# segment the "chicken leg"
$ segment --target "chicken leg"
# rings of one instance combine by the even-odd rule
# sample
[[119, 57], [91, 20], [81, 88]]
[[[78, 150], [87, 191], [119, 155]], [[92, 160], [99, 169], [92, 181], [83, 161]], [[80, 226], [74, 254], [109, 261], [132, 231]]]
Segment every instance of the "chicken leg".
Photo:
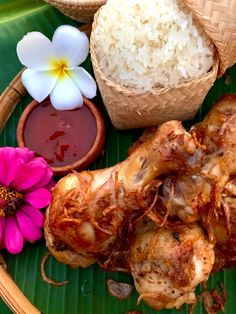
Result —
[[153, 180], [161, 175], [178, 172], [192, 171], [196, 164], [196, 158], [201, 158], [201, 152], [196, 145], [193, 137], [184, 129], [179, 121], [171, 121], [165, 123], [158, 128], [153, 136], [143, 143], [124, 161], [108, 169], [69, 174], [58, 182], [53, 192], [53, 200], [47, 211], [45, 230], [45, 235], [48, 247], [51, 252], [58, 260], [71, 265], [85, 267], [99, 259], [108, 256], [117, 238], [124, 228], [130, 224], [131, 218], [135, 214], [139, 215], [152, 206], [155, 201], [160, 180]]

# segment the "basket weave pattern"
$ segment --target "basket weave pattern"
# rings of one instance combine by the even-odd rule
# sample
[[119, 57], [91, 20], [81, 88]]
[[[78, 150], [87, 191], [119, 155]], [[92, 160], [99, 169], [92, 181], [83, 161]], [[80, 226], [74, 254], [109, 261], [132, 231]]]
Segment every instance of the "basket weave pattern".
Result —
[[123, 89], [108, 81], [101, 73], [98, 66], [96, 56], [92, 47], [91, 51], [91, 55], [93, 62], [94, 73], [105, 105], [111, 120], [115, 128], [120, 129], [137, 128], [141, 127], [154, 126], [172, 119], [185, 120], [193, 118], [197, 112], [206, 95], [216, 79], [218, 70], [218, 60], [216, 60], [213, 69], [207, 74], [198, 79], [193, 80], [187, 83], [182, 84], [176, 88], [153, 90], [150, 92], [139, 95], [130, 93], [127, 89]]
[[206, 74], [196, 79], [181, 84], [177, 87], [171, 88], [157, 88], [142, 94], [138, 94], [107, 79], [101, 71], [96, 53], [94, 33], [97, 24], [99, 13], [102, 8], [95, 14], [90, 41], [90, 50], [94, 73], [105, 105], [112, 122], [115, 128], [120, 129], [137, 128], [157, 125], [164, 122], [172, 119], [185, 120], [193, 118], [197, 112], [205, 97], [215, 80], [217, 76], [219, 64], [217, 55], [215, 58], [213, 68]]
[[150, 92], [139, 95], [134, 93], [128, 89], [118, 85], [106, 78], [100, 69], [96, 54], [95, 42], [93, 35], [101, 8], [95, 15], [90, 42], [91, 57], [94, 71], [103, 100], [113, 124], [117, 128], [121, 129], [141, 127], [156, 125], [171, 119], [179, 119], [184, 120], [193, 118], [218, 75], [222, 75], [226, 69], [236, 62], [236, 0], [184, 0], [185, 3], [193, 13], [195, 22], [200, 23], [205, 31], [212, 40], [216, 50], [214, 64], [212, 70], [206, 74], [198, 78], [182, 84], [177, 87], [173, 88], [152, 89]]
[[63, 13], [71, 18], [81, 22], [88, 22], [92, 21], [95, 13], [102, 5], [106, 3], [106, 0], [54, 0], [43, 0], [46, 2], [55, 7]]
[[214, 43], [218, 51], [220, 61], [219, 76], [221, 76], [225, 71], [228, 68], [236, 62], [236, 0], [183, 0], [199, 21], [202, 25], [208, 35]]

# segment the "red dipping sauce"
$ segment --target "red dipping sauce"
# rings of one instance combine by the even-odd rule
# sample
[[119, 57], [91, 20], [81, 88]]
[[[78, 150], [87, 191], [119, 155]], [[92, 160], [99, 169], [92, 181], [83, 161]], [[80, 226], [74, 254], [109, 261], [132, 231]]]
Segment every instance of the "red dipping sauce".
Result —
[[51, 105], [50, 101], [45, 101], [33, 109], [26, 121], [24, 129], [24, 136], [25, 146], [34, 151], [40, 156], [44, 157], [51, 167], [62, 167], [75, 162], [84, 157], [88, 152], [94, 143], [97, 132], [97, 126], [95, 118], [93, 114], [88, 107], [84, 105], [80, 108], [69, 111], [61, 111], [57, 110]]

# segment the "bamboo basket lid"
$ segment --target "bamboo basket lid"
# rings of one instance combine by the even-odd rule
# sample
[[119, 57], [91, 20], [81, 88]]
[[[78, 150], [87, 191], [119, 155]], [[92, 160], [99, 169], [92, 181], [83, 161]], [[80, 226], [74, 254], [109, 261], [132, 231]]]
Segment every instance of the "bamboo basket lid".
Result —
[[78, 21], [83, 22], [89, 22], [93, 20], [93, 17], [95, 13], [102, 5], [106, 3], [106, 0], [43, 0], [46, 2], [55, 7], [59, 10], [64, 14]]
[[220, 62], [220, 66], [218, 75], [221, 76], [223, 75], [226, 69], [233, 65], [236, 61], [236, 0], [183, 0], [186, 5], [192, 12], [198, 20], [202, 25], [206, 33], [210, 37], [218, 51]]

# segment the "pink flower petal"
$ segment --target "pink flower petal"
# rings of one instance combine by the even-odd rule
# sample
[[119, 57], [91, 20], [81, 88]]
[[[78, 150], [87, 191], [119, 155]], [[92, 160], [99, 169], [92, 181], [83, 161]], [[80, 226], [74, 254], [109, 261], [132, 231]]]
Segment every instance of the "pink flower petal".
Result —
[[5, 182], [6, 176], [6, 170], [5, 163], [5, 159], [2, 157], [3, 153], [2, 154], [0, 150], [0, 161], [1, 159], [0, 166], [0, 184], [4, 185], [5, 186], [6, 186]]
[[24, 162], [20, 159], [15, 158], [11, 160], [11, 164], [10, 168], [9, 166], [5, 169], [7, 170], [5, 180], [5, 186], [8, 187], [8, 186], [11, 187], [11, 183], [14, 179], [16, 175], [17, 171], [18, 173], [18, 169], [23, 163]]
[[34, 159], [37, 160], [37, 161], [42, 163], [43, 164], [48, 166], [48, 164], [46, 160], [42, 157], [38, 157]]
[[28, 148], [21, 148], [5, 147], [0, 149], [0, 158], [1, 162], [0, 169], [0, 181], [4, 186], [8, 187], [12, 181], [15, 177], [19, 166], [23, 163], [27, 163], [32, 160], [34, 153], [35, 152], [31, 152]]
[[[15, 160], [15, 149], [12, 147], [4, 147], [0, 148], [0, 161], [1, 159], [0, 166], [0, 183], [5, 186], [8, 186], [9, 179], [10, 175], [9, 172], [11, 169], [11, 167]], [[11, 177], [10, 179], [12, 179]]]
[[2, 217], [1, 220], [2, 221], [1, 224], [2, 232], [0, 245], [0, 249], [4, 249], [5, 248], [4, 233], [6, 220], [5, 217]]
[[0, 218], [0, 244], [2, 242], [4, 230], [5, 218], [1, 217]]
[[1, 161], [0, 164], [0, 183], [1, 185], [6, 186], [5, 181], [5, 168], [4, 161]]
[[29, 205], [25, 205], [21, 207], [21, 211], [22, 211], [31, 218], [32, 221], [36, 227], [40, 227], [39, 228], [44, 226], [44, 222], [45, 220], [44, 216], [40, 210]]
[[56, 185], [56, 181], [53, 179], [49, 180], [51, 181], [44, 187], [50, 191], [52, 191], [52, 190], [55, 186]]
[[[26, 192], [36, 189], [47, 186], [50, 182], [52, 178], [53, 174], [53, 173], [49, 166], [46, 166], [45, 171], [45, 173], [41, 180], [36, 184], [32, 187], [24, 191]], [[55, 183], [54, 184], [55, 186]]]
[[11, 184], [12, 187], [18, 191], [21, 191], [29, 188], [32, 187], [40, 181], [41, 181], [44, 176], [46, 171], [45, 166], [43, 168], [41, 163], [39, 164], [34, 160], [27, 164], [21, 164], [18, 168], [14, 178]]
[[50, 204], [51, 200], [52, 197], [50, 192], [46, 189], [45, 188], [41, 188], [36, 190], [25, 194], [24, 196], [24, 200], [28, 203], [37, 208], [43, 208]]
[[17, 221], [20, 229], [23, 235], [28, 241], [33, 242], [41, 238], [42, 234], [42, 233], [41, 229], [35, 226], [30, 217], [23, 212], [24, 211], [19, 210], [16, 214]]
[[34, 152], [29, 150], [29, 149], [25, 147], [25, 148], [18, 147], [15, 149], [17, 157], [21, 159], [26, 163], [29, 163], [32, 159], [33, 161], [34, 156]]
[[6, 218], [5, 229], [4, 236], [6, 248], [11, 254], [17, 254], [21, 252], [23, 247], [24, 241], [23, 235], [22, 234], [19, 228], [15, 217], [14, 216], [10, 216]]

